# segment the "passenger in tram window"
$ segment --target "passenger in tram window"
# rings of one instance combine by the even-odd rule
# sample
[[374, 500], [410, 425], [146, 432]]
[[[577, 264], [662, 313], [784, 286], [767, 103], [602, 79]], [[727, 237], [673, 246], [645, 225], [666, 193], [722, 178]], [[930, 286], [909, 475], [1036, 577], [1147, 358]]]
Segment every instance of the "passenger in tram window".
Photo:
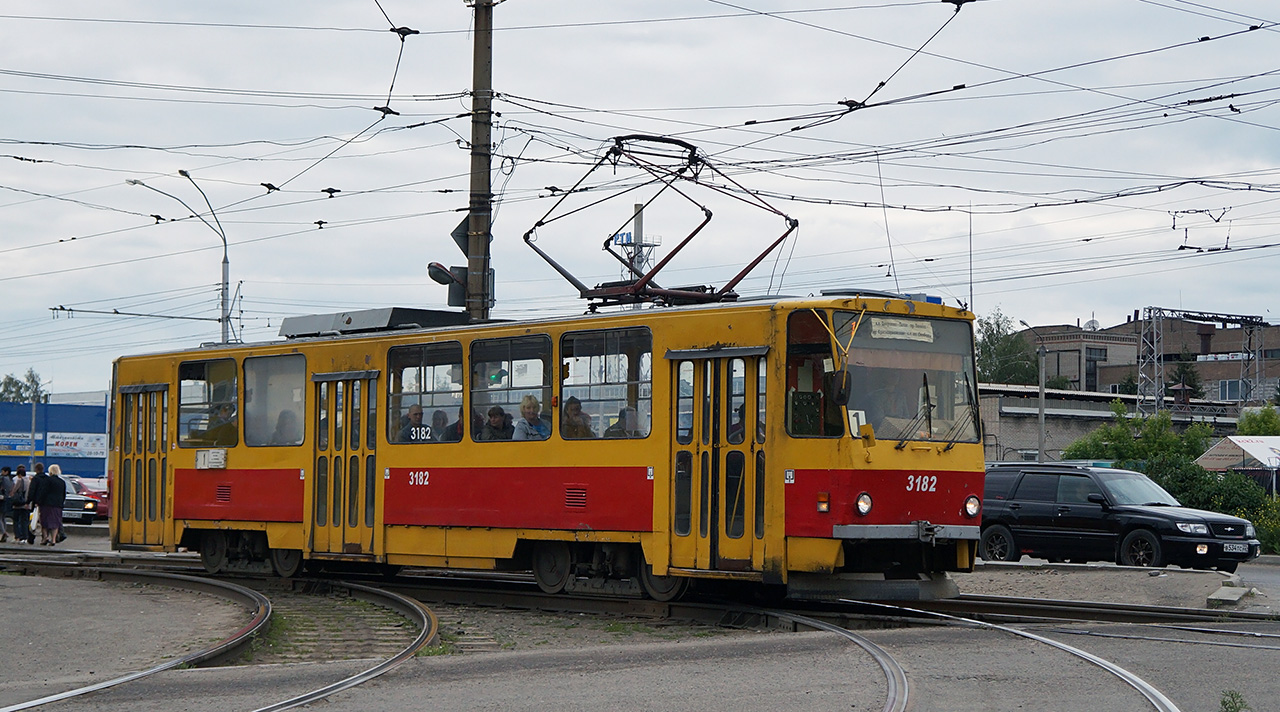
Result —
[[511, 418], [501, 406], [493, 405], [487, 412], [487, 420], [480, 431], [479, 439], [484, 441], [501, 440], [512, 440], [514, 433], [514, 426]]
[[444, 410], [438, 409], [432, 413], [431, 432], [431, 439], [435, 441], [443, 441], [448, 425], [447, 413]]
[[643, 437], [639, 431], [637, 414], [635, 408], [625, 405], [619, 412], [617, 420], [604, 431], [604, 438], [622, 438]]
[[205, 432], [205, 437], [214, 447], [230, 447], [238, 444], [238, 426], [236, 416], [235, 403], [222, 403], [218, 407], [209, 427]]
[[562, 412], [561, 432], [563, 437], [567, 439], [589, 439], [598, 437], [588, 423], [588, 416], [582, 412], [581, 402], [576, 396], [571, 396], [565, 400]]
[[521, 419], [515, 423], [513, 440], [544, 440], [550, 436], [550, 426], [540, 418], [541, 405], [538, 399], [532, 395], [526, 395], [521, 402]]
[[408, 422], [399, 433], [397, 441], [402, 443], [425, 442], [431, 439], [430, 428], [423, 423], [424, 412], [421, 405], [415, 403], [408, 409]]
[[460, 442], [465, 434], [466, 428], [464, 423], [465, 411], [463, 407], [459, 405], [458, 412], [458, 419], [444, 430], [443, 442]]
[[273, 445], [297, 445], [302, 443], [303, 436], [298, 415], [294, 410], [286, 409], [279, 412], [274, 432], [268, 444]]

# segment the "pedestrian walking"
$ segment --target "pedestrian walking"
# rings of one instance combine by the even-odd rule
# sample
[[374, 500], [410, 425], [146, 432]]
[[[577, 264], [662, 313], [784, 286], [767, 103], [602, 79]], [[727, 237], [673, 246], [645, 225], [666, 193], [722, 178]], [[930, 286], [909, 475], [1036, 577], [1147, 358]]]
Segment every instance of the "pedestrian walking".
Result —
[[45, 545], [53, 546], [64, 538], [61, 532], [63, 526], [62, 517], [68, 483], [61, 478], [61, 470], [59, 465], [54, 464], [49, 467], [48, 480], [42, 489], [42, 498], [38, 503], [40, 514], [40, 524]]
[[9, 537], [6, 523], [12, 518], [12, 503], [10, 497], [10, 493], [13, 487], [14, 481], [9, 466], [0, 467], [0, 543], [7, 542]]
[[[35, 515], [33, 522], [40, 530], [39, 534], [40, 544], [45, 546], [48, 542], [48, 537], [43, 528], [41, 515], [47, 490], [50, 484], [50, 479], [42, 462], [36, 462], [34, 466], [34, 473], [31, 477], [28, 486], [28, 500]], [[30, 543], [35, 544], [35, 532], [31, 532]]]
[[11, 507], [14, 535], [17, 542], [29, 544], [35, 542], [29, 528], [31, 513], [31, 505], [29, 499], [29, 480], [26, 474], [25, 466], [18, 465], [15, 473], [13, 485], [8, 498]]

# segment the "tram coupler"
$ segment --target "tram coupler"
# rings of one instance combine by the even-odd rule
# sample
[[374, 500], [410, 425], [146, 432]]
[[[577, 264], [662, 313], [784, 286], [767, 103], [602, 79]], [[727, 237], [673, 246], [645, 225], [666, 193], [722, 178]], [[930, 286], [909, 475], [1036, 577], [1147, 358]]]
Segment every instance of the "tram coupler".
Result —
[[934, 525], [926, 520], [918, 520], [912, 523], [917, 526], [917, 534], [918, 540], [924, 543], [933, 544], [940, 529], [939, 525]]

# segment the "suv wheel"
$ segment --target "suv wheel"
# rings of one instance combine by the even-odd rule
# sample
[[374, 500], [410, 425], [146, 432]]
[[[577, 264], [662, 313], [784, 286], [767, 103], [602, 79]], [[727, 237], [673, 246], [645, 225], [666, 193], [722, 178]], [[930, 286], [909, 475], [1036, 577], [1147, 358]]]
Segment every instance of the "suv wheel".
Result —
[[1153, 567], [1159, 567], [1164, 566], [1163, 556], [1159, 539], [1150, 530], [1138, 529], [1129, 533], [1122, 542], [1120, 553], [1121, 564], [1130, 566]]
[[1022, 557], [1015, 545], [1013, 536], [1008, 528], [1002, 525], [992, 525], [983, 531], [980, 541], [980, 557], [987, 561], [1017, 561]]

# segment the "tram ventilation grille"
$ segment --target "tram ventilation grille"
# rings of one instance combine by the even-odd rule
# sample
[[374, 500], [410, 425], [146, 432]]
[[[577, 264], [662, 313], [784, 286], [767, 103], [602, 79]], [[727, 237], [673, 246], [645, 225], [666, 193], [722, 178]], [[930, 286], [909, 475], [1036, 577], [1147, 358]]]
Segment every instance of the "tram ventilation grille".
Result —
[[587, 503], [587, 492], [585, 488], [579, 487], [570, 487], [565, 489], [565, 507], [581, 509], [586, 507]]
[[215, 501], [222, 503], [229, 503], [231, 500], [231, 485], [228, 483], [221, 483], [216, 485], [215, 496]]

